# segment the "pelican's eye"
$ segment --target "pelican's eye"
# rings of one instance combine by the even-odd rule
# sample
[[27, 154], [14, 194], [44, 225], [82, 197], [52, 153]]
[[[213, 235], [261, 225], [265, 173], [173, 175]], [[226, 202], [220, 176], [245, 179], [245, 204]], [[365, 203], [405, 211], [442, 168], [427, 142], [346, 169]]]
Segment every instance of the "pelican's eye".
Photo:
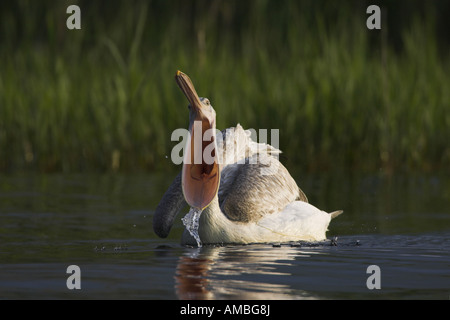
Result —
[[204, 99], [204, 103], [208, 106], [210, 106], [211, 105], [209, 100], [208, 99]]

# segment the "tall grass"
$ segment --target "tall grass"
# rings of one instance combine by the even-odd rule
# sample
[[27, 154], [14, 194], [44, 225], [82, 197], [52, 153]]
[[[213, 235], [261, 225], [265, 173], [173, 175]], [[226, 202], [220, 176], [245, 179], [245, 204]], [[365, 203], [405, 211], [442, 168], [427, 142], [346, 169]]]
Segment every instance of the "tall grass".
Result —
[[217, 127], [224, 128], [239, 123], [248, 128], [280, 128], [280, 146], [284, 152], [284, 163], [307, 170], [344, 169], [432, 170], [450, 165], [449, 133], [450, 123], [450, 58], [448, 47], [440, 44], [432, 9], [425, 14], [414, 12], [409, 24], [398, 30], [400, 49], [391, 43], [390, 24], [384, 23], [381, 31], [367, 31], [364, 2], [308, 1], [152, 1], [78, 1], [82, 12], [82, 29], [70, 31], [65, 27], [67, 6], [74, 1], [20, 1], [1, 7], [0, 84], [0, 171], [31, 170], [54, 171], [123, 170], [154, 170], [171, 167], [170, 150], [177, 143], [169, 140], [174, 129], [187, 126], [187, 103], [174, 81], [175, 70], [180, 69], [190, 75], [200, 95], [209, 97], [217, 112]]

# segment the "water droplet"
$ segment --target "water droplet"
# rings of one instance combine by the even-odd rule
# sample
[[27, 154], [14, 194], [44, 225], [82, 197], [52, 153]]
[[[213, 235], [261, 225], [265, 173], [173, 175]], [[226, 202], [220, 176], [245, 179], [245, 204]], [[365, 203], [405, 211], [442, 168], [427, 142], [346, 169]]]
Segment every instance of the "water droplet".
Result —
[[198, 233], [199, 221], [202, 211], [201, 209], [191, 208], [188, 214], [183, 218], [182, 217], [182, 221], [186, 228], [189, 232], [195, 239], [197, 243], [198, 247], [202, 247], [202, 243], [200, 237]]

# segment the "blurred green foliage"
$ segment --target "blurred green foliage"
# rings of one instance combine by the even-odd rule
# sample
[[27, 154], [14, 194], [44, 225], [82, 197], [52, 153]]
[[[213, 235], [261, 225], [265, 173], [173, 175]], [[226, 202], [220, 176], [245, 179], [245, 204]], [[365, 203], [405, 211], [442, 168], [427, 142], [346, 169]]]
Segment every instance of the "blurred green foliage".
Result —
[[[209, 97], [217, 112], [217, 127], [221, 129], [240, 123], [246, 128], [280, 128], [280, 147], [284, 152], [283, 163], [302, 170], [412, 170], [427, 171], [449, 167], [450, 159], [450, 74], [449, 1], [292, 1], [255, 0], [251, 1], [224, 0], [84, 1], [51, 1], [18, 0], [0, 2], [0, 172], [29, 170], [74, 172], [83, 171], [148, 171], [175, 167], [170, 160], [171, 148], [178, 143], [170, 140], [172, 130], [188, 125], [187, 102], [173, 80], [178, 68], [190, 75], [200, 95]], [[366, 9], [369, 4], [378, 4], [382, 10], [382, 30], [366, 29]], [[81, 7], [81, 30], [68, 30], [66, 7], [75, 3]]]

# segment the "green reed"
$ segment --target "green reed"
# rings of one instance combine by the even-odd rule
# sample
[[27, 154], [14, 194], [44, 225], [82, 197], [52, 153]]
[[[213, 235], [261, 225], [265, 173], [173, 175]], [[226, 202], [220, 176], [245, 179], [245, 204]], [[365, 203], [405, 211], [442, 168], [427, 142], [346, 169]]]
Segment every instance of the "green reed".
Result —
[[380, 31], [369, 31], [365, 26], [365, 11], [358, 15], [348, 4], [342, 8], [333, 2], [326, 2], [333, 7], [323, 12], [312, 1], [286, 1], [282, 8], [269, 1], [239, 2], [232, 1], [114, 2], [113, 9], [103, 8], [101, 2], [79, 2], [82, 12], [82, 30], [70, 31], [65, 26], [66, 1], [17, 1], [10, 14], [2, 13], [0, 57], [0, 171], [31, 170], [54, 171], [109, 171], [152, 170], [175, 167], [170, 160], [171, 149], [177, 142], [170, 141], [172, 130], [188, 125], [187, 102], [173, 80], [177, 68], [190, 75], [200, 95], [209, 97], [217, 112], [217, 127], [222, 129], [240, 123], [246, 128], [280, 129], [280, 146], [283, 151], [283, 162], [307, 170], [345, 169], [386, 170], [431, 170], [449, 165], [450, 89], [450, 55], [439, 44], [432, 18], [420, 15], [400, 32], [402, 49], [395, 49], [388, 40], [389, 24]]

